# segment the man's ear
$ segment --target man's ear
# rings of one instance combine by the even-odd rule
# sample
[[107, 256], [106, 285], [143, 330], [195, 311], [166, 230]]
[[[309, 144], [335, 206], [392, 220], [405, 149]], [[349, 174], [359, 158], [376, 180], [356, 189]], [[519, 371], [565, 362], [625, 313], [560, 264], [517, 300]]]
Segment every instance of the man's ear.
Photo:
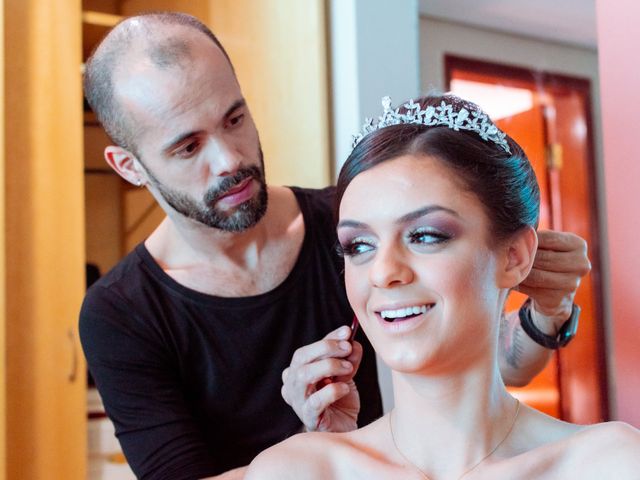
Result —
[[114, 170], [123, 178], [134, 185], [141, 186], [146, 183], [146, 174], [139, 161], [134, 154], [127, 150], [118, 146], [111, 145], [106, 147], [104, 153], [105, 159], [112, 169]]
[[498, 283], [500, 288], [513, 288], [522, 282], [528, 275], [533, 265], [538, 243], [537, 235], [533, 227], [527, 226], [516, 233], [506, 241], [504, 248], [505, 257], [501, 267], [498, 272]]

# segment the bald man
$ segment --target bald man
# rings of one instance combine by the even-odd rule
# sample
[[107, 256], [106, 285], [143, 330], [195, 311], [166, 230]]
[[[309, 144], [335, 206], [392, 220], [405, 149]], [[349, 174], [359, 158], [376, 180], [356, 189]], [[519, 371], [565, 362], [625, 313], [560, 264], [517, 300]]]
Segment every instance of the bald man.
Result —
[[[305, 428], [342, 432], [370, 422], [382, 413], [373, 351], [363, 336], [352, 344], [346, 341], [352, 316], [343, 288], [340, 261], [334, 253], [333, 189], [317, 190], [266, 186], [260, 139], [226, 51], [209, 29], [193, 17], [173, 12], [131, 17], [113, 28], [86, 64], [85, 91], [88, 100], [114, 144], [105, 149], [105, 161], [128, 182], [148, 189], [168, 216], [151, 235], [88, 291], [80, 316], [81, 337], [88, 363], [129, 463], [139, 478], [190, 479], [219, 475], [223, 478], [242, 478], [243, 466], [262, 450]], [[579, 280], [589, 269], [584, 242], [571, 234], [541, 233], [540, 245], [550, 244], [543, 269], [535, 269], [528, 288], [533, 299], [532, 312], [539, 329], [552, 334], [568, 317]], [[545, 364], [549, 351], [531, 341], [521, 332], [516, 314], [510, 314], [503, 325], [502, 375], [508, 383], [524, 384]], [[317, 383], [327, 376], [338, 380], [327, 385]]]

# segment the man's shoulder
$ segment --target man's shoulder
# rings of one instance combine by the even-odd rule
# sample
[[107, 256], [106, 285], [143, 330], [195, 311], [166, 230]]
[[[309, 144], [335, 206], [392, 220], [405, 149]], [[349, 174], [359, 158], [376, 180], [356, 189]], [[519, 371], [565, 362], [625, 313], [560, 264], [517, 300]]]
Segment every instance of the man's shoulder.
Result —
[[117, 263], [105, 274], [99, 278], [88, 288], [86, 297], [91, 298], [102, 295], [104, 291], [115, 290], [119, 290], [121, 286], [125, 286], [130, 287], [140, 282], [140, 279], [143, 275], [143, 266], [144, 261], [140, 254], [141, 245], [138, 245]]
[[290, 188], [293, 192], [298, 202], [302, 207], [306, 206], [314, 210], [319, 210], [329, 214], [333, 214], [335, 203], [335, 198], [336, 190], [334, 186], [330, 186], [322, 188], [308, 188], [291, 186]]
[[141, 243], [122, 259], [110, 270], [89, 287], [85, 295], [80, 312], [80, 319], [81, 325], [88, 320], [100, 317], [106, 319], [121, 319], [130, 318], [132, 311], [145, 311], [149, 298], [153, 292], [157, 292], [158, 287], [161, 283], [152, 272], [153, 268], [144, 257], [145, 252], [144, 247]]

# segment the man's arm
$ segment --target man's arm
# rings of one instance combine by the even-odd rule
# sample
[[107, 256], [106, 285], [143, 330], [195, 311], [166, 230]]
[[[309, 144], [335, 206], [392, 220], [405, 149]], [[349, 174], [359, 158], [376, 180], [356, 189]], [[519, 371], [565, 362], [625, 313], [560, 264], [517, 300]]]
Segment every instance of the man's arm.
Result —
[[[571, 233], [548, 231], [538, 231], [539, 244], [533, 267], [528, 277], [517, 289], [532, 298], [531, 313], [533, 322], [539, 330], [548, 335], [556, 335], [561, 326], [570, 316], [574, 297], [582, 277], [589, 273], [591, 266], [587, 256], [587, 244], [582, 238]], [[524, 386], [544, 368], [551, 354], [551, 350], [544, 348], [533, 341], [522, 329], [517, 312], [510, 312], [503, 316], [500, 327], [499, 363], [502, 376], [506, 384], [512, 386]]]
[[137, 320], [134, 307], [103, 289], [94, 286], [89, 292], [83, 304], [80, 319], [80, 336], [89, 367], [102, 398], [107, 413], [115, 425], [118, 438], [129, 465], [138, 478], [170, 479], [174, 480], [207, 476], [216, 471], [215, 461], [201, 437], [199, 426], [186, 404], [169, 353], [165, 351], [153, 330]]

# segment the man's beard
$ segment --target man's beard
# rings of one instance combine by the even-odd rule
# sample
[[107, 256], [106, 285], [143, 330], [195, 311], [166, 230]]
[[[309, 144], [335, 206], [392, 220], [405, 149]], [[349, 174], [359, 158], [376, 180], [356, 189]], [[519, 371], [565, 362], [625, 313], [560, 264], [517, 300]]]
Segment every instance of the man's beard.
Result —
[[[209, 189], [204, 196], [202, 202], [198, 202], [186, 194], [172, 190], [162, 183], [147, 169], [150, 180], [153, 185], [159, 192], [163, 198], [174, 210], [183, 215], [207, 226], [229, 232], [241, 232], [256, 225], [266, 212], [268, 201], [267, 188], [264, 173], [264, 164], [262, 158], [262, 152], [260, 152], [260, 167], [254, 166], [239, 169], [233, 177], [225, 177], [217, 187]], [[259, 185], [258, 193], [245, 202], [227, 212], [216, 207], [217, 200], [239, 184], [248, 178], [253, 178]]]

